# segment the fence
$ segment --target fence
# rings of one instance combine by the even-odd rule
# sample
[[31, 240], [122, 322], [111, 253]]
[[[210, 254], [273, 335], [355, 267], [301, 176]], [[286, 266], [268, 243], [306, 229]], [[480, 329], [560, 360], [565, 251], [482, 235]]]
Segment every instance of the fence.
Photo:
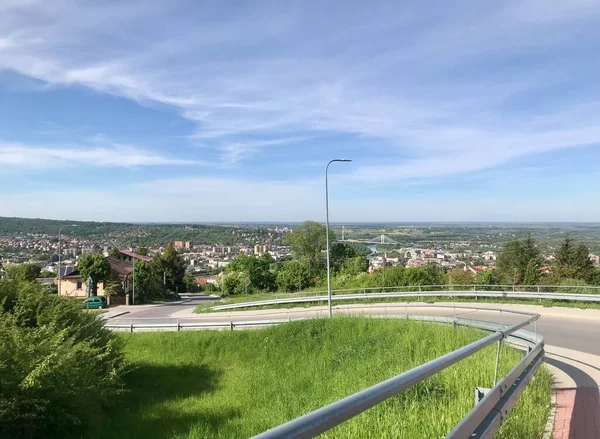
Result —
[[[544, 340], [536, 333], [522, 329], [538, 320], [539, 314], [495, 308], [486, 308], [470, 306], [426, 305], [431, 308], [447, 308], [457, 310], [492, 311], [523, 316], [524, 320], [516, 324], [507, 325], [446, 316], [428, 316], [408, 314], [408, 308], [423, 308], [423, 305], [400, 305], [406, 309], [406, 315], [398, 316], [405, 318], [477, 327], [490, 332], [487, 336], [470, 344], [359, 392], [260, 434], [254, 439], [305, 438], [314, 437], [348, 420], [353, 417], [470, 356], [490, 345], [497, 343], [494, 386], [455, 427], [446, 437], [454, 439], [469, 437], [474, 438], [491, 438], [504, 421], [544, 358]], [[181, 330], [186, 329], [237, 328], [264, 326], [278, 324], [292, 320], [292, 318], [244, 321], [154, 323], [106, 324], [111, 329], [152, 329], [157, 330], [172, 329]], [[522, 359], [508, 374], [497, 381], [498, 366], [501, 344], [504, 340], [514, 343], [524, 343], [527, 348], [527, 352]], [[371, 317], [379, 318], [391, 316], [378, 314]]]

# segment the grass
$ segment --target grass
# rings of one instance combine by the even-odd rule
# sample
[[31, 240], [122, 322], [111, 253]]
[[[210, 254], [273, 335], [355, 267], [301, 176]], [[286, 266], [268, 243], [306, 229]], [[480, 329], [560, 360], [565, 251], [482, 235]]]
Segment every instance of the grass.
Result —
[[[479, 330], [395, 319], [337, 317], [333, 319], [299, 321], [270, 328], [233, 332], [201, 331], [195, 332], [122, 334], [127, 357], [134, 367], [127, 378], [128, 391], [106, 417], [101, 428], [85, 436], [98, 438], [243, 438], [251, 436], [381, 381], [480, 338], [483, 333]], [[474, 386], [492, 386], [494, 368], [495, 346], [491, 346], [447, 370], [337, 427], [322, 436], [326, 438], [376, 437], [381, 438], [442, 438], [472, 407]], [[538, 438], [543, 430], [550, 404], [551, 379], [547, 370], [539, 370], [497, 438]], [[500, 375], [504, 374], [522, 357], [522, 353], [505, 346], [501, 354]]]
[[[477, 299], [469, 297], [453, 297], [447, 296], [438, 298], [430, 297], [410, 297], [380, 298], [335, 300], [333, 305], [351, 304], [362, 303], [366, 304], [381, 303], [401, 303], [405, 302], [409, 303], [413, 302], [428, 303], [432, 304], [438, 302], [466, 302], [506, 304], [516, 304], [535, 305], [549, 307], [559, 307], [583, 309], [600, 309], [600, 302], [588, 302], [568, 301], [541, 299], [522, 299], [508, 298], [478, 297]], [[229, 304], [298, 297], [305, 297], [314, 296], [316, 293], [297, 293], [293, 294], [285, 293], [261, 293], [249, 295], [224, 297], [221, 301], [204, 303], [196, 307], [194, 313], [221, 312], [227, 312], [247, 310], [323, 306], [327, 301], [281, 304], [257, 306], [237, 309], [221, 310], [212, 310], [211, 308], [216, 306]]]

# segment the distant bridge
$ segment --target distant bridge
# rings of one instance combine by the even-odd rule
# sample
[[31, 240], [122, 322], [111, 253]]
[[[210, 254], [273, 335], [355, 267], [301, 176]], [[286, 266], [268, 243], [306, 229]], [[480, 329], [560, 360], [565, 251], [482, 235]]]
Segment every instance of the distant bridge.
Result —
[[397, 244], [398, 242], [394, 240], [383, 234], [378, 237], [370, 240], [368, 239], [364, 240], [352, 239], [344, 239], [343, 233], [342, 235], [342, 239], [337, 241], [342, 242], [351, 242], [369, 244]]

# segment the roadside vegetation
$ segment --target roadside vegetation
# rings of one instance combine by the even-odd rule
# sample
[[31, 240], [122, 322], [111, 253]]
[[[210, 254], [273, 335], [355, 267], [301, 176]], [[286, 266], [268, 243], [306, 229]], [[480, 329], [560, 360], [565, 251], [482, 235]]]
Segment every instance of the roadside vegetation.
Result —
[[[338, 317], [333, 319], [302, 321], [264, 329], [234, 332], [203, 331], [195, 332], [122, 334], [126, 356], [134, 369], [127, 378], [128, 390], [89, 437], [104, 438], [222, 438], [246, 438], [374, 384], [480, 338], [483, 334], [479, 330], [403, 320]], [[442, 437], [472, 408], [474, 386], [492, 386], [495, 350], [493, 346], [332, 430], [322, 436], [341, 438], [372, 437], [405, 438]], [[550, 404], [550, 374], [541, 369], [529, 386], [498, 438], [538, 438], [543, 430]], [[522, 357], [522, 353], [505, 346], [501, 352], [500, 374], [505, 374]]]
[[118, 338], [106, 329], [96, 315], [83, 309], [80, 301], [65, 300], [46, 292], [42, 285], [35, 282], [1, 279], [0, 284], [0, 438], [27, 438], [79, 436], [103, 422], [102, 413], [123, 389], [122, 377], [126, 369]]

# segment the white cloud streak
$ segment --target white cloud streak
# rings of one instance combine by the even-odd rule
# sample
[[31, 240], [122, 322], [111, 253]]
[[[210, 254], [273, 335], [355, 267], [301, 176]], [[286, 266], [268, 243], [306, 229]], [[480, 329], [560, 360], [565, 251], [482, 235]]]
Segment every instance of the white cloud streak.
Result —
[[127, 145], [72, 147], [57, 147], [35, 146], [11, 143], [0, 143], [0, 165], [7, 166], [4, 172], [9, 172], [13, 166], [17, 169], [33, 169], [65, 167], [69, 166], [90, 167], [110, 167], [127, 168], [147, 166], [152, 166], [204, 164], [200, 162], [167, 157], [163, 155]]
[[[191, 138], [219, 151], [223, 165], [233, 166], [269, 147], [293, 148], [298, 139], [330, 133], [348, 135], [380, 143], [385, 150], [386, 164], [361, 166], [359, 160], [351, 178], [371, 180], [429, 177], [466, 173], [502, 165], [527, 155], [540, 154], [551, 150], [600, 143], [600, 134], [593, 119], [580, 120], [578, 109], [571, 104], [536, 110], [525, 118], [505, 107], [541, 87], [557, 87], [573, 73], [554, 64], [551, 69], [543, 64], [521, 69], [513, 76], [496, 72], [497, 58], [520, 55], [527, 61], [527, 53], [566, 46], [570, 29], [586, 23], [599, 23], [600, 9], [595, 1], [579, 0], [558, 7], [545, 1], [484, 3], [473, 9], [459, 7], [449, 19], [449, 9], [394, 7], [382, 4], [377, 7], [330, 8], [304, 2], [292, 13], [289, 4], [259, 3], [227, 15], [206, 4], [188, 18], [161, 1], [86, 5], [67, 0], [60, 0], [60, 8], [53, 2], [8, 3], [0, 11], [0, 66], [60, 86], [76, 84], [143, 102], [170, 106], [197, 125]], [[136, 153], [126, 154], [128, 167], [149, 162], [178, 164], [162, 156], [139, 158]], [[491, 67], [473, 79], [461, 75], [470, 73], [468, 66], [491, 63]], [[103, 157], [111, 152], [100, 148], [81, 157]], [[16, 160], [14, 151], [5, 152], [5, 160]], [[322, 17], [335, 14], [337, 26]], [[168, 15], [168, 27], [156, 27]]]

